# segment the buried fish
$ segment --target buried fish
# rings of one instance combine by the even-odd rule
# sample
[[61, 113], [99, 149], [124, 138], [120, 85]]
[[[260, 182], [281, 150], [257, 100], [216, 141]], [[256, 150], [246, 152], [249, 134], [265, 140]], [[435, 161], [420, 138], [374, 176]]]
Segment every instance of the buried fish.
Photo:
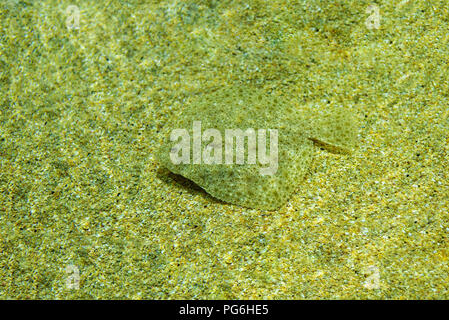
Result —
[[191, 180], [213, 196], [223, 201], [251, 208], [271, 210], [277, 209], [285, 203], [298, 186], [312, 161], [314, 144], [332, 152], [350, 153], [355, 144], [357, 131], [353, 117], [348, 109], [327, 104], [317, 104], [299, 105], [295, 100], [268, 94], [261, 89], [229, 86], [198, 97], [188, 105], [179, 117], [166, 127], [163, 142], [157, 154], [160, 164], [173, 172]]

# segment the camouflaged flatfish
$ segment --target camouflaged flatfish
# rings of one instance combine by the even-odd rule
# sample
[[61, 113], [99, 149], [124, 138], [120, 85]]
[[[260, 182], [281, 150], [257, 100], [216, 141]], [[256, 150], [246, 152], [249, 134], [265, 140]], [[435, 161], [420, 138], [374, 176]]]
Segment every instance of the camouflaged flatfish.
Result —
[[[211, 195], [221, 200], [246, 207], [273, 210], [285, 204], [299, 185], [311, 163], [314, 145], [318, 145], [332, 152], [349, 153], [355, 144], [356, 130], [350, 111], [342, 106], [316, 103], [300, 105], [292, 98], [279, 97], [255, 88], [229, 86], [198, 97], [186, 106], [181, 115], [165, 128], [164, 140], [157, 155], [159, 162], [171, 171], [193, 181]], [[247, 134], [243, 143], [244, 158], [238, 159], [237, 150], [241, 153], [242, 149], [238, 149], [237, 139], [230, 141], [225, 138], [229, 130], [239, 130]], [[186, 135], [184, 147], [189, 150], [181, 150], [180, 143], [183, 139], [173, 139], [173, 133], [182, 133]], [[274, 163], [263, 161], [262, 154], [269, 156], [271, 151], [276, 151], [270, 159]], [[234, 152], [232, 162], [226, 162], [226, 158], [230, 153]], [[273, 143], [277, 139], [277, 151]]]

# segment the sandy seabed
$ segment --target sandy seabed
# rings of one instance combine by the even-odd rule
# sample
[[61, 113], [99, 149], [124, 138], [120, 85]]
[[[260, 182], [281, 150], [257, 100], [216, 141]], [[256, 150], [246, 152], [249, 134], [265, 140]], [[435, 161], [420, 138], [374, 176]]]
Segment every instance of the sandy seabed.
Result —
[[[448, 133], [449, 126], [448, 7], [445, 1], [364, 1], [152, 1], [108, 1], [7, 1], [0, 3], [0, 299], [144, 299], [424, 299], [449, 298]], [[188, 181], [165, 171], [153, 157], [161, 142], [161, 130], [195, 97], [212, 91], [226, 84], [255, 86], [281, 98], [295, 98], [299, 103], [337, 104], [351, 109], [359, 124], [357, 147], [352, 155], [333, 154], [315, 147], [313, 164], [288, 202], [276, 212], [248, 209], [218, 201]]]

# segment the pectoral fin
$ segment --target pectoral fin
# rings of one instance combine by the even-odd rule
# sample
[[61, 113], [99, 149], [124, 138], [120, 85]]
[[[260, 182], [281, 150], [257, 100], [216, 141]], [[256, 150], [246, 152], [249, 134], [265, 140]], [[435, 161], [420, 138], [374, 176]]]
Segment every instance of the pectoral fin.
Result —
[[304, 134], [317, 145], [331, 152], [340, 153], [351, 153], [356, 146], [357, 128], [355, 118], [352, 112], [351, 108], [332, 104], [318, 102], [297, 107], [295, 111], [298, 121], [303, 121]]

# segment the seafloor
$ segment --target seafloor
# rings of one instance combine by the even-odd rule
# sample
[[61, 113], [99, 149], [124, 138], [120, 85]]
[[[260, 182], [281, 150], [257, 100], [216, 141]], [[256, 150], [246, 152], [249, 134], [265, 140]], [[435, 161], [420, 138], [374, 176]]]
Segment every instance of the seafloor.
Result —
[[[277, 0], [261, 1], [51, 1], [9, 0], [0, 5], [0, 299], [109, 299], [116, 298], [177, 299], [181, 298], [268, 299], [416, 299], [449, 298], [448, 134], [449, 12], [446, 1], [334, 1], [314, 0], [290, 2]], [[296, 97], [299, 103], [339, 104], [351, 109], [359, 124], [357, 149], [352, 155], [339, 155], [315, 148], [314, 162], [288, 202], [278, 211], [251, 210], [217, 201], [199, 188], [161, 168], [154, 155], [162, 140], [160, 133], [167, 121], [178, 116], [191, 99], [228, 84], [256, 86], [280, 97]]]

